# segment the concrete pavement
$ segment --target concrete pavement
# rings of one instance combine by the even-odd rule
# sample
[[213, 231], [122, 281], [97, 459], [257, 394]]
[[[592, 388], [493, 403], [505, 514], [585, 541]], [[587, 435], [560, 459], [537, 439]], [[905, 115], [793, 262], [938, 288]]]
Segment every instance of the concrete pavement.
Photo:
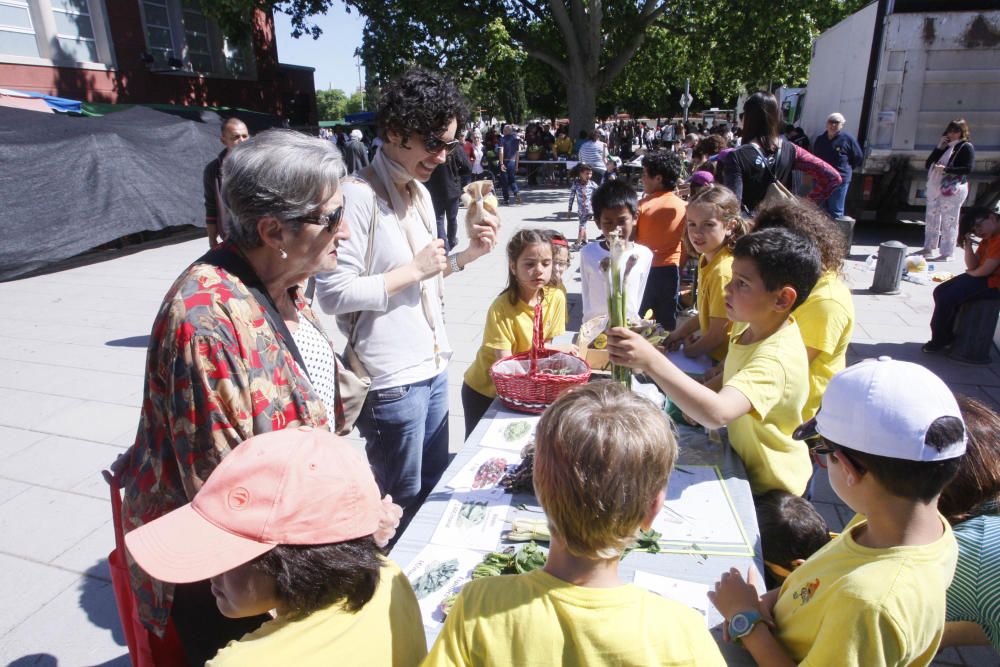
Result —
[[[7, 315], [0, 323], [0, 542], [0, 585], [8, 602], [0, 608], [0, 663], [19, 665], [128, 665], [127, 654], [104, 561], [113, 544], [108, 493], [99, 473], [133, 442], [141, 401], [146, 341], [162, 296], [182, 269], [205, 250], [206, 242], [198, 237], [99, 255], [99, 261], [39, 276], [0, 284], [0, 306]], [[846, 273], [855, 294], [857, 322], [849, 360], [884, 354], [925, 363], [958, 390], [1000, 407], [1000, 364], [967, 366], [919, 352], [920, 345], [928, 339], [932, 288], [906, 283], [897, 297], [868, 294], [872, 276], [862, 261], [878, 242], [894, 238], [919, 248], [923, 228], [896, 225], [892, 227], [860, 227]], [[576, 221], [560, 218], [568, 197], [562, 189], [524, 190], [525, 204], [501, 209], [504, 221], [499, 249], [447, 281], [446, 315], [448, 331], [455, 353], [451, 368], [451, 449], [455, 452], [462, 444], [463, 424], [459, 391], [463, 374], [477, 352], [488, 307], [507, 279], [503, 249], [512, 232], [524, 226], [555, 228], [574, 239]], [[851, 514], [822, 480], [818, 486], [816, 503], [833, 528], [840, 528]], [[964, 649], [942, 653], [941, 665], [1000, 665], [992, 649]], [[571, 329], [579, 324], [579, 276], [575, 263], [565, 275], [571, 303]], [[961, 272], [958, 261], [937, 268]]]

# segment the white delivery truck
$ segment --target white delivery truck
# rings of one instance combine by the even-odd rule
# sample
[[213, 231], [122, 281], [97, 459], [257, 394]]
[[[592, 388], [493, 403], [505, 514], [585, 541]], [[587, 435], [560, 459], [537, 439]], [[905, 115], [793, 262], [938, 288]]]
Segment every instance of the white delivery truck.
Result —
[[821, 34], [814, 43], [806, 96], [800, 124], [812, 140], [824, 130], [828, 114], [839, 111], [846, 117], [846, 130], [857, 137], [865, 153], [862, 169], [854, 171], [845, 212], [860, 220], [923, 219], [926, 181], [925, 160], [938, 142], [948, 122], [962, 117], [968, 122], [976, 152], [976, 166], [970, 178], [970, 193], [965, 205], [994, 203], [1000, 194], [1000, 0], [876, 0]]

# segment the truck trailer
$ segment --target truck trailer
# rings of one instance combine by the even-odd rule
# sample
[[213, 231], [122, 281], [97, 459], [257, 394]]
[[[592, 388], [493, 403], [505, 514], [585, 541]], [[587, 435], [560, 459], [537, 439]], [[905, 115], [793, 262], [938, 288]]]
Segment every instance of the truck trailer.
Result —
[[996, 0], [875, 0], [820, 35], [814, 43], [801, 125], [812, 140], [825, 130], [825, 120], [831, 112], [841, 112], [846, 118], [845, 130], [855, 135], [864, 150], [864, 163], [853, 175], [845, 211], [859, 220], [894, 221], [900, 219], [923, 219], [927, 173], [925, 161], [951, 119], [966, 119], [976, 152], [976, 166], [969, 178], [970, 192], [965, 204], [993, 205], [1000, 196], [1000, 2]]

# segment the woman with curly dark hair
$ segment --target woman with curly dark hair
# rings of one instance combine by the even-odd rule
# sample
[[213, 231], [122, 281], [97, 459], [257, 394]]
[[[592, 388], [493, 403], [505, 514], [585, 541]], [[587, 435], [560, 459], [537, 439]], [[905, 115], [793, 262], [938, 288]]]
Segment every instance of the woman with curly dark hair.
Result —
[[459, 145], [456, 133], [468, 114], [466, 103], [453, 83], [430, 71], [414, 67], [383, 88], [376, 119], [384, 143], [370, 166], [360, 172], [358, 181], [344, 183], [345, 218], [351, 237], [341, 244], [336, 271], [317, 277], [317, 297], [324, 312], [332, 314], [373, 382], [356, 425], [366, 441], [367, 456], [383, 489], [404, 509], [403, 528], [447, 467], [449, 446], [447, 364], [452, 355], [443, 320], [443, 279], [493, 249], [499, 220], [487, 213], [465, 249], [447, 254], [442, 240], [436, 238], [436, 223], [431, 199], [423, 184]]
[[755, 221], [755, 230], [777, 227], [782, 227], [810, 238], [820, 252], [822, 274], [806, 300], [792, 313], [798, 324], [809, 358], [810, 396], [803, 411], [804, 419], [811, 419], [818, 410], [821, 398], [832, 376], [846, 367], [846, 351], [852, 335], [855, 316], [851, 292], [841, 277], [845, 251], [845, 238], [837, 224], [815, 204], [804, 200], [796, 200], [773, 205], [759, 211]]

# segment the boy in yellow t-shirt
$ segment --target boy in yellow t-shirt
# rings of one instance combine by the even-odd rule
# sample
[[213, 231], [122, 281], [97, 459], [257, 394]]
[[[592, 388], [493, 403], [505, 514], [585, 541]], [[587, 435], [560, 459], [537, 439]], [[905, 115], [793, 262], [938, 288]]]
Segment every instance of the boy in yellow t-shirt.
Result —
[[700, 613], [620, 580], [617, 571], [623, 549], [633, 542], [640, 527], [649, 527], [664, 503], [666, 482], [676, 459], [677, 446], [668, 421], [650, 402], [612, 382], [597, 382], [572, 390], [558, 399], [544, 414], [537, 428], [533, 480], [536, 494], [547, 516], [551, 533], [550, 552], [545, 568], [527, 574], [476, 579], [462, 589], [424, 666], [595, 665], [641, 666], [656, 665], [725, 665]]
[[782, 586], [758, 598], [752, 570], [746, 583], [735, 568], [724, 574], [709, 597], [728, 621], [729, 638], [742, 641], [759, 664], [864, 667], [930, 665], [942, 638], [946, 607], [946, 591], [954, 574], [958, 547], [949, 525], [936, 509], [940, 493], [956, 473], [965, 448], [965, 429], [957, 401], [942, 380], [923, 367], [883, 357], [858, 363], [836, 375], [829, 384], [816, 417], [796, 431], [796, 437], [815, 441], [814, 453], [825, 457], [833, 490], [863, 518], [818, 551], [787, 577]]
[[824, 391], [831, 378], [846, 367], [846, 354], [853, 330], [855, 316], [852, 296], [850, 290], [840, 277], [845, 253], [843, 234], [833, 221], [815, 205], [805, 201], [788, 201], [772, 205], [757, 213], [754, 227], [759, 230], [776, 227], [788, 229], [810, 237], [820, 251], [823, 273], [807, 299], [793, 314], [799, 326], [810, 364], [810, 393], [802, 418], [807, 420], [816, 415]]
[[709, 429], [728, 425], [729, 441], [745, 464], [753, 493], [757, 496], [775, 488], [802, 496], [813, 471], [806, 445], [791, 438], [808, 397], [808, 361], [798, 326], [789, 313], [804, 301], [820, 275], [820, 259], [816, 247], [808, 238], [784, 229], [769, 229], [742, 237], [733, 250], [732, 279], [726, 288], [726, 308], [732, 321], [745, 323], [734, 327], [723, 371], [722, 388], [717, 392], [686, 375], [641, 336], [623, 328], [614, 328], [609, 336], [608, 348], [612, 362], [641, 370], [652, 378], [684, 413]]

